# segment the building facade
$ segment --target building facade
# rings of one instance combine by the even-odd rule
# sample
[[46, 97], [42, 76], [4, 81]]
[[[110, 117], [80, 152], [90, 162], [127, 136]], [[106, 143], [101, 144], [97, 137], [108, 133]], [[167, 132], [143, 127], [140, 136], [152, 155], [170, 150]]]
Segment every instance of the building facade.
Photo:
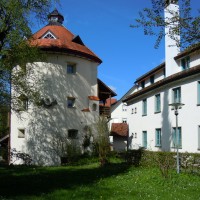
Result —
[[[75, 36], [62, 25], [64, 18], [56, 9], [48, 16], [49, 24], [44, 27], [34, 34], [30, 45], [35, 45], [39, 47], [46, 56], [46, 61], [27, 64], [26, 69], [31, 68], [34, 75], [34, 80], [28, 80], [34, 83], [34, 87], [39, 91], [40, 95], [39, 106], [35, 106], [29, 102], [29, 98], [22, 98], [21, 108], [18, 113], [12, 111], [11, 116], [10, 141], [10, 149], [30, 155], [33, 164], [40, 165], [59, 165], [61, 162], [61, 158], [66, 156], [66, 143], [80, 147], [83, 152], [83, 140], [88, 131], [88, 127], [92, 128], [92, 133], [95, 138], [95, 125], [99, 116], [99, 100], [104, 100], [99, 98], [100, 91], [97, 76], [98, 71], [97, 67], [102, 62], [91, 50], [86, 47], [79, 36]], [[107, 99], [110, 96], [116, 95], [105, 86], [102, 90], [106, 90], [101, 98]], [[22, 164], [22, 160], [12, 156], [10, 163], [18, 164]], [[12, 91], [12, 95], [17, 95], [17, 91]], [[17, 70], [21, 70], [19, 65]], [[27, 74], [27, 79], [30, 79]]]
[[[189, 48], [182, 52], [176, 46], [174, 40], [169, 37], [168, 34], [170, 27], [166, 27], [165, 50], [165, 62], [156, 67], [140, 77], [135, 82], [132, 94], [127, 94], [126, 96], [118, 106], [119, 109], [124, 103], [127, 104], [127, 121], [129, 128], [129, 138], [132, 137], [128, 147], [132, 149], [139, 147], [143, 147], [149, 150], [158, 151], [176, 151], [177, 146], [181, 152], [200, 152], [200, 72], [200, 45], [198, 44]], [[171, 18], [169, 11], [180, 12], [176, 1], [169, 1], [165, 9], [165, 17]], [[183, 103], [184, 105], [178, 107], [178, 127], [176, 131], [176, 118], [173, 106], [168, 105], [173, 103]], [[124, 115], [120, 113], [116, 117], [116, 107], [113, 111], [112, 118], [120, 118]]]

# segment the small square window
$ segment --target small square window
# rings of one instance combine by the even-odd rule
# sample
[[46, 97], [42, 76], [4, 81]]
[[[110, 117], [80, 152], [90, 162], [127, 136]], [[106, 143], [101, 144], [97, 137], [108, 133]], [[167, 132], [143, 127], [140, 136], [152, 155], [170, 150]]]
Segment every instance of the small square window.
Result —
[[70, 129], [69, 131], [68, 129], [68, 138], [73, 139], [77, 139], [78, 137], [78, 130], [74, 129]]
[[97, 111], [97, 104], [95, 103], [92, 104], [92, 109], [93, 111]]
[[18, 129], [18, 138], [25, 138], [25, 129]]
[[74, 64], [67, 64], [67, 74], [75, 74], [76, 72], [76, 65]]
[[75, 98], [73, 97], [68, 97], [67, 102], [67, 104], [68, 108], [72, 108], [75, 107]]

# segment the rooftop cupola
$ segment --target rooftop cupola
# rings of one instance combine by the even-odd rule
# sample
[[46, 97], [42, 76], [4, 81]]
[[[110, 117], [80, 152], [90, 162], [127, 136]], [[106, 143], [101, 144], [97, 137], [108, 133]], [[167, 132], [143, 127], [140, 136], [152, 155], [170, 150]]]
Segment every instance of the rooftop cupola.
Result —
[[165, 7], [169, 6], [171, 4], [178, 4], [178, 0], [165, 0]]
[[57, 9], [54, 9], [48, 16], [49, 24], [47, 25], [62, 25], [64, 20], [64, 19], [63, 15], [60, 14]]

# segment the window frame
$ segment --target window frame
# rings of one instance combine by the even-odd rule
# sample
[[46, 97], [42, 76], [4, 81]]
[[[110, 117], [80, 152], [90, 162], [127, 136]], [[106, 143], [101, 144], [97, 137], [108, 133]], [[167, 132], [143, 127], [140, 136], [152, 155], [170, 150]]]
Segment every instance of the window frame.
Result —
[[145, 87], [145, 80], [141, 81], [141, 88], [144, 89]]
[[150, 78], [150, 83], [153, 84], [155, 83], [155, 75], [151, 75]]
[[148, 143], [147, 140], [147, 131], [142, 131], [142, 148], [143, 146], [146, 150], [147, 148]]
[[[172, 91], [172, 102], [175, 103], [181, 103], [181, 87], [175, 87], [177, 88], [173, 88]], [[177, 100], [178, 98], [178, 102]]]
[[161, 147], [162, 145], [161, 140], [162, 142], [161, 137], [162, 137], [161, 128], [156, 128], [155, 131], [155, 147]]
[[[154, 112], [156, 113], [160, 113], [161, 111], [161, 94], [159, 93], [160, 94], [156, 94], [155, 97], [155, 108]], [[159, 98], [158, 99], [158, 97], [159, 97]]]
[[183, 71], [190, 68], [190, 57], [188, 56], [186, 57], [185, 57], [181, 59], [181, 63], [182, 71]]
[[147, 99], [143, 99], [142, 102], [142, 116], [147, 116]]
[[74, 63], [67, 63], [67, 74], [72, 74], [72, 75], [76, 74], [76, 64]]
[[[75, 101], [76, 101], [75, 97], [67, 97], [67, 107], [70, 108], [75, 108]], [[72, 103], [70, 103], [71, 100]]]
[[197, 146], [198, 144], [197, 149], [200, 150], [200, 124], [198, 127], [198, 143]]
[[25, 129], [23, 128], [18, 128], [18, 138], [25, 138]]
[[68, 129], [68, 138], [71, 139], [78, 139], [78, 130], [76, 129]]
[[200, 106], [200, 81], [197, 81], [197, 106]]
[[177, 148], [182, 149], [182, 128], [180, 127], [178, 127], [178, 146], [177, 144], [176, 131], [176, 127], [172, 127], [172, 148], [175, 148], [179, 147]]

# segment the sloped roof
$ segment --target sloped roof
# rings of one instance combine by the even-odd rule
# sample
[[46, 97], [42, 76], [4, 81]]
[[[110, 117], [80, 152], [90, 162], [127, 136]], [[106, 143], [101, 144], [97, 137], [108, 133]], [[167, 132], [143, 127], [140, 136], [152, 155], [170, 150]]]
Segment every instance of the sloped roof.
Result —
[[[71, 54], [89, 59], [94, 61], [98, 63], [102, 63], [101, 59], [90, 50], [90, 49], [86, 47], [79, 36], [74, 35], [61, 24], [62, 20], [64, 20], [63, 16], [54, 10], [49, 16], [48, 15], [50, 21], [48, 25], [44, 27], [34, 34], [33, 35], [31, 41], [30, 39], [30, 44], [34, 46], [37, 46], [43, 50], [47, 51], [62, 52], [63, 52]], [[44, 35], [48, 33], [48, 32], [52, 34], [56, 37], [55, 39], [45, 38], [44, 39]], [[51, 21], [51, 17], [55, 17], [53, 16], [56, 15], [59, 17], [58, 21]]]
[[147, 87], [132, 94], [126, 97], [127, 98], [122, 101], [124, 102], [128, 102], [128, 101], [133, 99], [139, 96], [147, 93], [150, 92], [155, 89], [166, 85], [185, 78], [195, 75], [200, 74], [200, 65], [193, 67], [183, 71], [176, 73], [161, 80], [154, 83], [155, 84], [150, 85]]
[[111, 131], [111, 135], [114, 136], [118, 136], [127, 137], [128, 135], [128, 124], [126, 123], [112, 123]]

